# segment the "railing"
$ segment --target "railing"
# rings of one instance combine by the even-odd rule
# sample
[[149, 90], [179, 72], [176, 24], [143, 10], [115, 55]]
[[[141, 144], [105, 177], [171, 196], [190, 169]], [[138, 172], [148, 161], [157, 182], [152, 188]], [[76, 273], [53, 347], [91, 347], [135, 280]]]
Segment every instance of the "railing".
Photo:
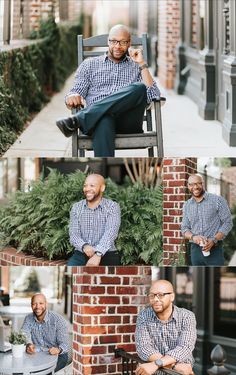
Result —
[[[138, 356], [137, 354], [133, 354], [127, 353], [124, 349], [120, 348], [116, 349], [115, 350], [115, 358], [122, 358], [122, 375], [135, 375], [135, 371], [139, 363], [145, 363], [145, 361], [141, 360]], [[179, 375], [180, 373], [176, 371], [171, 369], [164, 368], [160, 370], [159, 369], [158, 374], [160, 374]]]
[[[224, 366], [226, 359], [226, 353], [224, 349], [220, 345], [216, 345], [212, 351], [210, 356], [212, 363], [213, 361], [213, 366], [207, 371], [209, 375], [229, 375], [230, 371]], [[115, 349], [115, 358], [122, 358], [122, 375], [135, 375], [135, 371], [139, 363], [146, 363], [139, 358], [137, 354], [133, 354], [127, 353], [123, 348]], [[163, 368], [157, 372], [159, 374], [163, 374], [178, 375], [179, 373], [171, 369]]]

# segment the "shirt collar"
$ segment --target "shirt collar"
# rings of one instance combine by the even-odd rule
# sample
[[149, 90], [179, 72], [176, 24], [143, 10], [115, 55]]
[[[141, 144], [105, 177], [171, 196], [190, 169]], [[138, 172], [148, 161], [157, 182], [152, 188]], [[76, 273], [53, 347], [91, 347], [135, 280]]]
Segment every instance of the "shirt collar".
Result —
[[207, 200], [209, 195], [206, 191], [205, 191], [203, 195], [203, 197], [201, 201], [197, 202], [193, 196], [190, 198], [191, 203], [200, 203], [204, 200]]
[[46, 313], [43, 320], [41, 321], [38, 320], [36, 316], [35, 314], [34, 316], [34, 320], [38, 323], [46, 323], [47, 322], [49, 318], [48, 314], [48, 310], [46, 310]]
[[[98, 205], [93, 209], [91, 210], [95, 210], [99, 208], [100, 206], [101, 208], [102, 209], [103, 209], [105, 202], [104, 198], [102, 198]], [[85, 207], [89, 209], [90, 209], [87, 204], [87, 202], [85, 198], [84, 200], [84, 205], [83, 203], [84, 207]]]
[[[108, 54], [108, 50], [103, 56], [102, 54], [103, 59], [102, 59], [105, 63], [105, 61], [109, 61], [113, 62], [110, 58], [109, 60]], [[130, 61], [130, 58], [127, 54], [121, 62]]]
[[155, 316], [157, 320], [163, 324], [165, 324], [173, 319], [177, 320], [178, 315], [177, 308], [175, 305], [172, 305], [173, 307], [172, 313], [170, 317], [167, 321], [163, 321], [160, 319], [158, 317], [152, 307], [151, 307], [153, 315]]

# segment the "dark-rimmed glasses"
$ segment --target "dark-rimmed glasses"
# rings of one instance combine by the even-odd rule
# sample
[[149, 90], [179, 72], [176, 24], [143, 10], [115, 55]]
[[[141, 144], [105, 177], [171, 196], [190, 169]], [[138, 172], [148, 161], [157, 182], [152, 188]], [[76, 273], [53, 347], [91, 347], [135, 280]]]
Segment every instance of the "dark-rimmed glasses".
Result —
[[165, 296], [174, 293], [172, 292], [168, 292], [164, 293], [149, 293], [148, 295], [149, 299], [153, 300], [156, 296], [159, 300], [162, 300]]
[[109, 43], [114, 46], [118, 44], [123, 47], [128, 45], [129, 41], [122, 40], [118, 41], [118, 40], [109, 39]]
[[197, 182], [193, 183], [189, 183], [187, 184], [191, 187], [196, 186], [200, 186], [204, 183], [202, 182]]

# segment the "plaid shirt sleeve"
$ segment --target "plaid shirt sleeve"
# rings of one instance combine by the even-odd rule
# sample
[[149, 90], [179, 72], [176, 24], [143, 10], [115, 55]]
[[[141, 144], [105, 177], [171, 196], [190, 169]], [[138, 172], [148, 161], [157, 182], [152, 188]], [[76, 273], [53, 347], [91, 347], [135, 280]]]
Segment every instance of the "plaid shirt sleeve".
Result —
[[225, 236], [226, 237], [227, 235], [231, 230], [233, 226], [231, 214], [229, 207], [227, 202], [223, 197], [219, 196], [218, 203], [218, 211], [220, 220], [222, 224], [218, 230], [218, 232], [222, 232]]
[[117, 237], [121, 221], [121, 216], [120, 207], [118, 203], [112, 201], [112, 205], [109, 211], [107, 218], [106, 224], [106, 228], [104, 233], [98, 244], [96, 245], [95, 249], [100, 252], [104, 255], [111, 247], [112, 244]]
[[142, 314], [142, 313], [138, 316], [136, 325], [135, 338], [136, 350], [138, 355], [142, 360], [147, 361], [151, 355], [158, 353], [158, 351], [154, 349], [154, 347], [152, 343], [152, 338], [151, 338], [147, 327], [147, 323], [145, 318]]
[[70, 244], [76, 249], [74, 250], [81, 251], [82, 253], [82, 248], [83, 246], [86, 242], [82, 239], [79, 227], [79, 216], [80, 208], [78, 203], [75, 203], [72, 207], [70, 214], [69, 233], [70, 240]]
[[58, 314], [57, 325], [57, 339], [58, 347], [62, 350], [61, 354], [66, 353], [69, 351], [69, 342], [68, 329], [68, 325], [65, 319], [59, 315]]
[[181, 233], [184, 235], [185, 232], [190, 231], [191, 231], [191, 224], [189, 220], [186, 212], [187, 210], [187, 202], [185, 202], [183, 206], [183, 216], [181, 224]]
[[178, 338], [178, 342], [176, 347], [173, 349], [164, 354], [169, 355], [177, 360], [177, 362], [184, 363], [191, 363], [190, 359], [192, 355], [192, 353], [194, 349], [197, 336], [196, 329], [196, 322], [195, 315], [190, 311], [189, 311], [184, 314], [182, 321], [182, 328]]
[[21, 330], [25, 335], [27, 340], [27, 344], [28, 344], [32, 343], [31, 332], [29, 323], [29, 319], [27, 315], [24, 320], [23, 325], [22, 324]]
[[90, 81], [90, 71], [89, 58], [81, 63], [76, 72], [75, 77], [74, 84], [72, 88], [69, 92], [65, 97], [65, 102], [67, 98], [67, 97], [73, 94], [78, 94], [84, 98], [85, 99], [87, 95], [89, 89]]

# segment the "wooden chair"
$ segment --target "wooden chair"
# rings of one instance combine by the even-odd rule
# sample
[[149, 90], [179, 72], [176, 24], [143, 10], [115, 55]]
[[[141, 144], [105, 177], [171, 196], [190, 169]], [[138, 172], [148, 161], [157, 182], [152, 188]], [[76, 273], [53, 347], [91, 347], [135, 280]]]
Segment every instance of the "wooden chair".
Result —
[[[162, 157], [164, 156], [163, 145], [162, 123], [161, 112], [161, 104], [165, 102], [165, 98], [161, 97], [160, 99], [153, 101], [154, 110], [155, 128], [153, 125], [152, 110], [150, 105], [145, 112], [144, 119], [147, 125], [147, 131], [143, 133], [129, 134], [116, 134], [115, 143], [115, 149], [147, 149], [149, 158], [150, 157], [154, 156], [154, 147], [157, 147], [157, 156]], [[80, 65], [83, 60], [88, 57], [92, 57], [100, 55], [106, 51], [100, 49], [103, 47], [107, 47], [108, 34], [104, 34], [102, 35], [96, 36], [85, 39], [84, 40], [82, 35], [78, 35], [78, 64]], [[85, 156], [85, 150], [92, 150], [92, 138], [83, 134], [78, 130], [74, 130], [72, 137], [72, 156], [77, 157], [78, 155], [82, 157]], [[131, 45], [136, 47], [140, 46], [143, 50], [144, 60], [147, 61], [147, 34], [144, 34], [140, 37], [132, 36]], [[74, 115], [78, 110], [77, 108], [71, 111]]]

